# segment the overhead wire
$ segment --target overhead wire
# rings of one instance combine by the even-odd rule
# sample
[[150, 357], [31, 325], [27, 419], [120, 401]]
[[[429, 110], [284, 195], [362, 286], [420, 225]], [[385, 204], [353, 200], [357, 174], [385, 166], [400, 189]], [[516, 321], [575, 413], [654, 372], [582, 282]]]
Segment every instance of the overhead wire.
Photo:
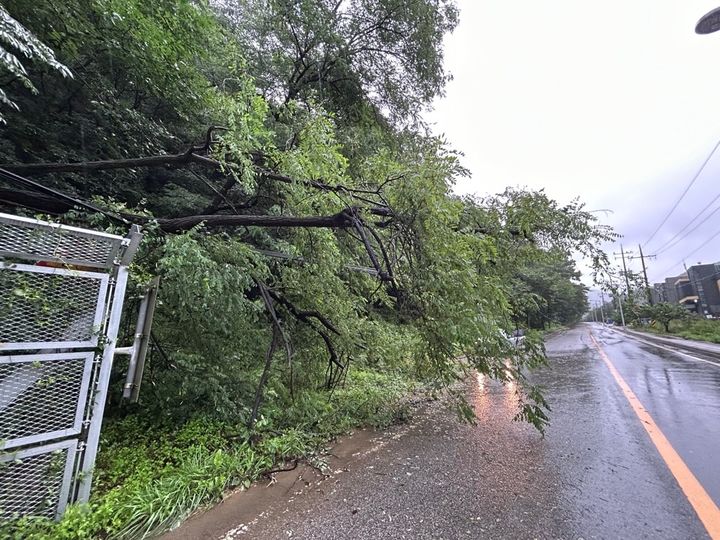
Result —
[[715, 145], [704, 161], [701, 166], [686, 187], [680, 196], [675, 202], [670, 210], [643, 245], [643, 247], [647, 246], [653, 239], [677, 208], [696, 181], [720, 145], [720, 140], [719, 138]]
[[684, 239], [696, 230], [706, 222], [714, 215], [720, 210], [720, 206], [718, 206], [694, 227], [691, 229], [684, 235], [680, 237], [674, 242], [668, 245], [665, 248], [655, 252], [655, 256], [663, 253], [669, 249], [675, 246]]
[[[720, 193], [718, 193], [703, 209], [696, 213], [694, 217], [681, 229], [671, 238], [655, 250], [654, 253], [657, 254], [661, 253], [666, 250], [666, 246], [674, 242], [689, 227], [698, 219], [720, 198]], [[688, 235], [686, 234], [679, 239], [685, 238]]]
[[1, 168], [0, 169], [0, 178], [12, 184], [19, 186], [31, 188], [76, 207], [84, 208], [104, 215], [112, 220], [126, 224], [130, 222], [121, 216], [103, 209], [85, 201], [70, 196], [66, 194]]
[[[702, 243], [689, 253], [680, 258], [680, 261], [683, 261], [696, 253], [705, 246], [720, 235], [720, 229], [719, 229], [714, 233]], [[674, 264], [664, 270], [659, 274], [665, 274], [665, 272], [674, 268], [680, 264], [680, 262], [675, 262]]]
[[662, 271], [658, 273], [659, 275], [663, 276], [669, 271], [676, 267], [676, 266], [681, 263], [676, 262]]
[[704, 242], [691, 252], [685, 255], [682, 259], [686, 259], [698, 252], [698, 251], [713, 240], [719, 236], [720, 236], [720, 229], [719, 229], [710, 237]]

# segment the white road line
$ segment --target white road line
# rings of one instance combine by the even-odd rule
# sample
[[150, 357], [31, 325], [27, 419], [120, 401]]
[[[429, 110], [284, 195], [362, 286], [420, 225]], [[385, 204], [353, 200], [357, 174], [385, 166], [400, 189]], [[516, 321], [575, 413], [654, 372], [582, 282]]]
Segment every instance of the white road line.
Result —
[[[715, 366], [716, 368], [720, 368], [720, 363], [696, 357], [681, 351], [664, 346], [653, 342], [647, 341], [634, 335], [625, 333], [617, 332], [623, 335], [640, 342], [683, 356], [684, 356], [693, 360], [703, 362]], [[613, 330], [611, 331], [618, 332], [614, 330]]]
[[720, 510], [702, 485], [664, 434], [649, 412], [642, 404], [599, 343], [590, 332], [591, 338], [600, 356], [643, 427], [681, 489], [686, 496], [712, 540], [720, 540]]

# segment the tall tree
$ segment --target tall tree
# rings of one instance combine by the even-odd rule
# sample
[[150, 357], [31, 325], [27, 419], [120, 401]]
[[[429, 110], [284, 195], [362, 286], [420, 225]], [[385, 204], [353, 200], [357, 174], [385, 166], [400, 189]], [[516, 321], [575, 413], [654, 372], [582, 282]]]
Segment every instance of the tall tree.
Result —
[[580, 320], [587, 310], [586, 287], [579, 282], [580, 274], [576, 269], [574, 261], [564, 252], [539, 252], [537, 258], [530, 260], [517, 270], [513, 278], [511, 293], [515, 310], [515, 318], [521, 323], [534, 328], [545, 328], [548, 323], [571, 324]]
[[286, 103], [293, 100], [316, 101], [336, 113], [343, 123], [355, 122], [367, 103], [396, 123], [418, 120], [423, 108], [442, 92], [449, 77], [443, 67], [443, 36], [454, 29], [458, 19], [457, 9], [451, 0], [271, 0], [214, 0], [213, 5], [223, 15], [239, 37], [247, 51], [250, 68], [266, 98], [275, 103]]
[[[509, 284], [518, 271], [552, 252], [581, 252], [604, 264], [600, 243], [614, 236], [577, 202], [562, 207], [541, 192], [514, 190], [481, 199], [462, 199], [451, 194], [455, 179], [466, 173], [456, 153], [415, 125], [418, 108], [440, 92], [447, 77], [442, 68], [441, 37], [456, 24], [455, 8], [445, 1], [249, 2], [207, 4], [185, 0], [11, 1], [5, 3], [9, 13], [59, 53], [57, 57], [77, 75], [71, 81], [54, 72], [28, 71], [42, 82], [39, 95], [10, 112], [0, 145], [0, 163], [76, 199], [58, 198], [56, 191], [39, 196], [15, 184], [0, 185], [0, 202], [61, 215], [62, 219], [118, 227], [95, 215], [78, 214], [73, 207], [79, 199], [91, 199], [114, 215], [146, 224], [146, 242], [137, 260], [137, 283], [155, 273], [163, 277], [155, 332], [167, 355], [150, 361], [144, 405], [155, 416], [190, 416], [198, 411], [236, 420], [249, 416], [266, 383], [291, 407], [292, 396], [336, 385], [350, 365], [410, 371], [444, 386], [462, 375], [468, 365], [455, 361], [463, 353], [472, 367], [504, 380], [510, 372], [522, 382], [523, 367], [543, 361], [540, 341], [530, 338], [522, 351], [509, 347], [502, 334], [517, 311]], [[542, 395], [521, 385], [524, 417], [543, 423]], [[280, 353], [287, 357], [283, 364], [271, 360]], [[501, 358], [512, 358], [511, 370]]]
[[[11, 76], [11, 80], [3, 84], [8, 85], [15, 81], [34, 94], [39, 94], [37, 89], [28, 75], [28, 71], [16, 54], [19, 54], [29, 60], [33, 60], [41, 67], [46, 66], [56, 70], [65, 77], [72, 77], [70, 70], [63, 64], [57, 61], [54, 52], [8, 13], [4, 7], [0, 4], [0, 39], [5, 45], [0, 47], [0, 68]], [[18, 106], [7, 94], [4, 89], [0, 87], [0, 103], [15, 110], [19, 110]], [[4, 117], [0, 113], [0, 122], [5, 123]]]

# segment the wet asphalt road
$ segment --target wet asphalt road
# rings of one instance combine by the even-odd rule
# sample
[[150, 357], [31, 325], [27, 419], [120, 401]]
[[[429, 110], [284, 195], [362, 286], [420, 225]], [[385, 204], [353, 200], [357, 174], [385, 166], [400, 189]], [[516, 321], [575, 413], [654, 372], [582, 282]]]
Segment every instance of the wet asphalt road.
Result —
[[[543, 439], [528, 425], [512, 422], [516, 404], [512, 387], [490, 383], [479, 377], [469, 382], [468, 392], [479, 418], [476, 426], [461, 425], [439, 405], [433, 404], [410, 425], [393, 428], [373, 452], [366, 452], [321, 483], [307, 485], [298, 496], [285, 489], [254, 519], [242, 523], [234, 517], [232, 502], [201, 517], [174, 538], [198, 537], [271, 539], [292, 538], [323, 539], [576, 539], [580, 538], [637, 539], [708, 539], [706, 531], [589, 339], [590, 325], [582, 325], [547, 340], [551, 365], [533, 376], [545, 388], [552, 407], [552, 423]], [[720, 467], [715, 466], [720, 440], [718, 413], [720, 406], [720, 367], [687, 360], [596, 324], [592, 331], [612, 361], [710, 495], [720, 503]]]
[[693, 353], [697, 360], [659, 348], [645, 342], [632, 339], [615, 330], [597, 325], [593, 332], [621, 374], [685, 462], [718, 506], [720, 505], [720, 362], [714, 365], [707, 363], [701, 354]]

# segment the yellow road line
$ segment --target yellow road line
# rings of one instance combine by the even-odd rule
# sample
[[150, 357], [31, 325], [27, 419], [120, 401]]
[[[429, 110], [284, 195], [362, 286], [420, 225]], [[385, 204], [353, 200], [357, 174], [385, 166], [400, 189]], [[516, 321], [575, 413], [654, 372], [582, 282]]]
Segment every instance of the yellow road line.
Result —
[[619, 373], [610, 359], [591, 332], [590, 337], [607, 367], [645, 429], [656, 448], [673, 475], [703, 524], [711, 539], [720, 540], [720, 510], [664, 435], [651, 416]]

